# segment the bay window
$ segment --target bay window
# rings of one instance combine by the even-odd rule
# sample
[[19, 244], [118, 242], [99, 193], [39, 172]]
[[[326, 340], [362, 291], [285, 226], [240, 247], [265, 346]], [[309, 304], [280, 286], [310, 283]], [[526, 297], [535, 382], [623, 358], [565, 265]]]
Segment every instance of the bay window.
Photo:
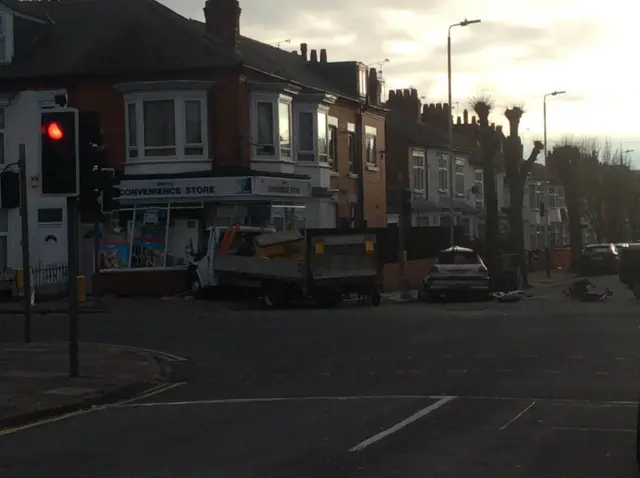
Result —
[[317, 135], [318, 141], [318, 160], [321, 162], [328, 163], [328, 117], [327, 113], [323, 111], [319, 111], [317, 116], [318, 120], [318, 131]]
[[425, 198], [426, 196], [426, 185], [425, 153], [421, 151], [414, 151], [412, 154], [412, 188], [413, 192], [416, 197]]
[[291, 103], [283, 101], [278, 102], [278, 125], [279, 131], [280, 153], [281, 157], [290, 158], [291, 156]]
[[274, 120], [273, 103], [259, 101], [257, 104], [257, 154], [263, 156], [275, 156]]
[[460, 159], [456, 159], [455, 164], [455, 192], [459, 195], [465, 195], [465, 161]]
[[314, 147], [314, 117], [312, 112], [299, 112], [298, 117], [298, 161], [313, 161], [315, 156]]
[[206, 145], [206, 105], [204, 92], [151, 92], [125, 95], [126, 107], [125, 111], [127, 150], [127, 159], [134, 160], [153, 159], [162, 160], [179, 158], [188, 159], [203, 159], [207, 156]]

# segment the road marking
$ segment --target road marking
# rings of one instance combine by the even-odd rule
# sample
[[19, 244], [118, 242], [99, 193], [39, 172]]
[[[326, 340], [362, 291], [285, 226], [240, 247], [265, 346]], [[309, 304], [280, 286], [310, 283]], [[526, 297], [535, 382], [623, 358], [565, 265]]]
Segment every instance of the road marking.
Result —
[[172, 389], [185, 385], [188, 382], [182, 381], [184, 382], [180, 382], [165, 384], [161, 384], [157, 386], [150, 389], [141, 395], [122, 401], [100, 407], [101, 408], [108, 408], [121, 406], [154, 396]]
[[591, 428], [569, 427], [552, 427], [551, 429], [555, 431], [570, 431], [593, 432], [608, 432], [629, 433], [637, 433], [637, 429], [617, 429], [595, 428]]
[[457, 374], [463, 374], [467, 373], [467, 370], [462, 369], [460, 370], [447, 370], [448, 373]]
[[[180, 356], [159, 350], [125, 345], [108, 343], [98, 342], [81, 342], [86, 344], [117, 348], [130, 351], [137, 352], [141, 352], [151, 354], [166, 360], [170, 362], [185, 362], [189, 359]], [[65, 341], [60, 343], [66, 343]]]
[[535, 405], [537, 403], [534, 401], [530, 404], [508, 422], [500, 428], [501, 432], [507, 428], [513, 423], [521, 417]]
[[77, 411], [38, 421], [34, 422], [24, 425], [0, 430], [0, 437], [8, 435], [33, 428], [56, 422], [68, 419], [77, 416], [95, 411], [99, 407], [96, 407]]
[[[369, 400], [417, 399], [423, 399], [440, 400], [449, 396], [441, 395], [420, 395], [371, 395], [349, 396], [319, 396], [297, 397], [266, 397], [244, 398], [213, 399], [205, 400], [162, 402], [140, 403], [134, 403], [122, 405], [122, 407], [150, 407], [173, 406], [204, 405], [233, 404], [267, 403], [276, 402], [313, 401], [346, 401]], [[118, 403], [111, 406], [114, 407], [119, 407]]]
[[608, 372], [596, 372], [596, 375], [607, 376], [608, 374]]
[[398, 423], [387, 429], [361, 442], [348, 450], [351, 452], [361, 451], [367, 447], [387, 437], [392, 434], [397, 432], [403, 428], [420, 419], [432, 412], [438, 409], [447, 403], [457, 398], [452, 396], [443, 397], [434, 403], [422, 409]]

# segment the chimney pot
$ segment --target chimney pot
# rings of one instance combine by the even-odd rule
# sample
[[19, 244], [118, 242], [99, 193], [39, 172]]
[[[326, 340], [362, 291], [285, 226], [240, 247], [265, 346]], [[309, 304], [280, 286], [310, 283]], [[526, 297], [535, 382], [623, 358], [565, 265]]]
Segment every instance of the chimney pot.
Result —
[[436, 110], [439, 112], [441, 112], [443, 108], [442, 109], [442, 105], [441, 103], [437, 103], [436, 106]]
[[310, 52], [310, 63], [317, 63], [318, 61], [317, 49], [312, 49]]
[[300, 49], [301, 55], [304, 59], [306, 62], [308, 59], [308, 55], [307, 57], [308, 49], [308, 44], [306, 43], [301, 43], [300, 45]]
[[475, 116], [472, 116], [471, 121], [472, 124], [475, 125], [477, 124], [477, 121]]
[[411, 95], [411, 97], [417, 99], [418, 97], [418, 92], [416, 88], [412, 88], [410, 91]]
[[327, 63], [327, 50], [323, 48], [323, 49], [320, 50], [320, 62], [325, 63]]
[[462, 125], [462, 119], [459, 115], [457, 118], [457, 120], [456, 124], [460, 125], [461, 123]]
[[230, 47], [237, 48], [240, 37], [240, 21], [241, 9], [237, 0], [229, 0], [225, 1], [215, 0], [207, 0], [203, 9], [205, 18], [206, 31], [210, 34], [220, 39]]
[[404, 97], [409, 98], [411, 94], [410, 91], [410, 89], [404, 89], [403, 93]]
[[396, 95], [396, 90], [390, 90], [389, 93], [389, 101], [391, 101], [395, 99]]
[[464, 124], [468, 124], [469, 117], [467, 108], [463, 112], [463, 122]]

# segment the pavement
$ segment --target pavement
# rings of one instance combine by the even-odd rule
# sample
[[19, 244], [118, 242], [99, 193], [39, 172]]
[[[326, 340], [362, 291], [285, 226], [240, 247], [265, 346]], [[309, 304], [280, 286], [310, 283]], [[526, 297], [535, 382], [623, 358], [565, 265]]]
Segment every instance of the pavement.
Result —
[[[87, 314], [81, 318], [82, 339], [164, 350], [190, 360], [182, 363], [183, 384], [150, 397], [96, 409], [83, 414], [25, 429], [11, 430], [0, 437], [0, 472], [3, 477], [203, 477], [314, 477], [561, 478], [638, 477], [635, 444], [640, 378], [640, 305], [615, 277], [589, 278], [599, 288], [612, 287], [614, 294], [606, 303], [581, 303], [563, 297], [564, 281], [544, 288], [535, 296], [516, 303], [387, 304], [380, 307], [347, 307], [328, 310], [225, 310], [205, 301], [176, 300], [116, 303], [108, 313]], [[66, 316], [51, 314], [34, 321], [34, 333], [42, 340], [61, 340], [65, 337]], [[0, 320], [5, 341], [21, 340], [22, 317], [5, 315]]]
[[[32, 308], [32, 313], [36, 315], [42, 314], [59, 313], [68, 313], [69, 305], [67, 299], [55, 299], [57, 300], [37, 301]], [[10, 314], [13, 315], [23, 315], [25, 306], [23, 299], [13, 299], [9, 300], [0, 301], [0, 315]], [[108, 300], [104, 300], [99, 304], [90, 298], [78, 304], [78, 309], [79, 313], [86, 313], [105, 312], [108, 307]]]
[[60, 341], [26, 344], [1, 344], [0, 349], [0, 428], [18, 426], [118, 399], [128, 398], [163, 382], [166, 374], [162, 364], [153, 356], [147, 352], [107, 345], [82, 343], [78, 346], [81, 367], [79, 377], [70, 378], [68, 344]]

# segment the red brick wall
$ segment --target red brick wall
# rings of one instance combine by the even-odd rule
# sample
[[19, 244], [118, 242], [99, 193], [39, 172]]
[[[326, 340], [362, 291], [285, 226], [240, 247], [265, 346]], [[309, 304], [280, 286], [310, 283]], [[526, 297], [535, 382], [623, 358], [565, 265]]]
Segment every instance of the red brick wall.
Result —
[[385, 138], [386, 134], [384, 116], [380, 114], [376, 114], [372, 112], [368, 112], [363, 114], [363, 130], [368, 126], [376, 128], [377, 132], [376, 142], [378, 167], [376, 171], [370, 171], [365, 168], [364, 173], [364, 197], [365, 215], [368, 227], [387, 227], [387, 221], [386, 178], [386, 143]]

